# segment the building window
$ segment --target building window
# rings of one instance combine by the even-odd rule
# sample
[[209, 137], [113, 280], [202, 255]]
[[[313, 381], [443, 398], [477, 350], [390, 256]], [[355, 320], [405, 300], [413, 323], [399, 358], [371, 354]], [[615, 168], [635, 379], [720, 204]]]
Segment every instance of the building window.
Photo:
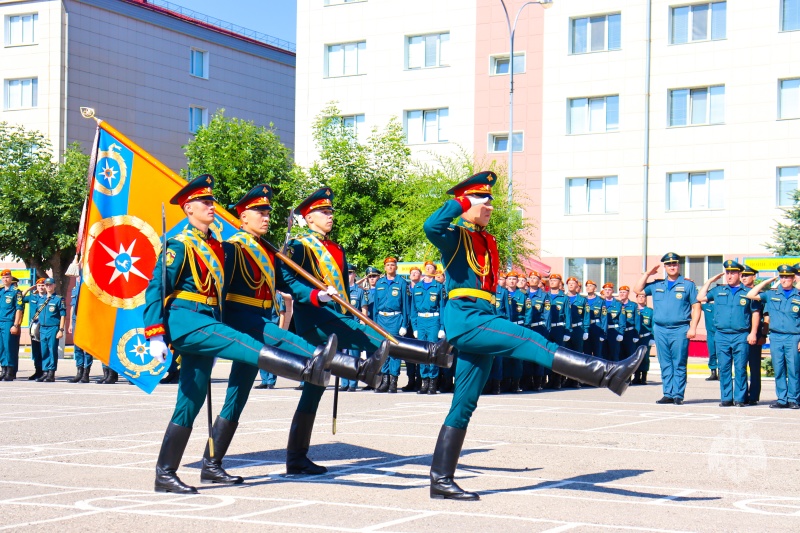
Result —
[[701, 41], [726, 39], [726, 1], [718, 2], [676, 7], [671, 8], [671, 21], [670, 36], [671, 44], [678, 44]]
[[703, 172], [681, 172], [668, 174], [667, 185], [668, 189], [667, 202], [667, 211], [691, 210], [722, 209], [724, 205], [724, 199], [723, 180], [724, 174], [722, 170]]
[[566, 277], [577, 277], [583, 285], [587, 280], [591, 280], [597, 283], [599, 287], [608, 282], [618, 285], [618, 258], [566, 258]]
[[621, 49], [621, 14], [609, 14], [589, 17], [571, 19], [570, 24], [571, 33], [570, 50], [571, 54], [579, 54], [591, 52], [617, 50]]
[[191, 48], [190, 51], [190, 74], [197, 77], [208, 79], [208, 60], [209, 52]]
[[724, 122], [724, 101], [725, 89], [724, 85], [687, 89], [674, 89], [669, 91], [669, 126], [705, 125], [714, 124], [720, 124]]
[[566, 201], [567, 213], [572, 215], [617, 213], [619, 210], [618, 179], [615, 175], [610, 177], [584, 178], [567, 178], [567, 196]]
[[407, 69], [413, 69], [428, 68], [445, 66], [449, 65], [449, 47], [450, 33], [441, 33], [439, 34], [432, 34], [407, 37]]
[[[504, 55], [490, 56], [490, 75], [508, 75], [510, 66], [509, 55]], [[514, 62], [513, 66], [514, 74], [524, 73], [526, 69], [526, 57], [524, 52], [514, 53]]]
[[6, 36], [5, 41], [5, 45], [16, 45], [31, 44], [35, 43], [36, 37], [36, 28], [38, 21], [38, 14], [25, 14], [21, 15], [6, 16], [5, 31]]
[[800, 30], [800, 0], [781, 0], [781, 31], [791, 31]]
[[683, 276], [694, 281], [697, 286], [701, 286], [710, 278], [722, 271], [723, 256], [697, 256], [683, 257], [681, 261], [681, 272]]
[[600, 132], [617, 131], [619, 124], [619, 98], [616, 94], [611, 96], [586, 98], [574, 98], [568, 100], [568, 123], [567, 128], [568, 134], [598, 133]]
[[347, 131], [349, 131], [358, 142], [362, 142], [366, 139], [365, 114], [357, 114], [355, 115], [347, 115], [339, 117], [342, 125]]
[[194, 134], [202, 127], [208, 126], [208, 112], [206, 108], [195, 106], [190, 106], [189, 111], [189, 131]]
[[33, 108], [38, 106], [38, 78], [29, 78], [25, 79], [5, 80], [5, 103], [4, 108], [7, 110]]
[[777, 192], [778, 198], [777, 205], [783, 207], [795, 206], [794, 195], [798, 188], [798, 178], [800, 175], [800, 167], [795, 166], [793, 167], [786, 167], [778, 168], [777, 177]]
[[779, 111], [779, 118], [783, 119], [790, 118], [800, 118], [800, 78], [795, 79], [780, 80]]
[[326, 57], [327, 63], [327, 77], [338, 77], [364, 74], [364, 65], [366, 45], [366, 41], [356, 42], [328, 45]]
[[[508, 132], [503, 133], [489, 134], [489, 152], [508, 152]], [[524, 144], [524, 132], [514, 132], [513, 137], [513, 152], [522, 152]]]
[[448, 108], [440, 109], [418, 110], [406, 111], [406, 130], [407, 144], [414, 144], [444, 142], [448, 141], [447, 124], [449, 112]]

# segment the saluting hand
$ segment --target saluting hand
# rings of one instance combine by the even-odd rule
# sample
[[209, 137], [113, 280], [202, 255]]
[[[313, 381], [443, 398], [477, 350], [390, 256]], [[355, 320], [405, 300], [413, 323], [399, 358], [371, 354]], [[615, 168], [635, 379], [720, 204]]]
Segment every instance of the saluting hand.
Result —
[[650, 268], [647, 272], [648, 276], [652, 276], [658, 273], [659, 270], [661, 266], [661, 264], [659, 263]]
[[723, 272], [716, 275], [711, 278], [708, 282], [709, 285], [714, 282], [718, 280], [724, 276], [725, 274], [724, 270]]
[[467, 195], [466, 197], [470, 202], [472, 207], [473, 206], [487, 203], [490, 199], [487, 197], [481, 197], [474, 195]]

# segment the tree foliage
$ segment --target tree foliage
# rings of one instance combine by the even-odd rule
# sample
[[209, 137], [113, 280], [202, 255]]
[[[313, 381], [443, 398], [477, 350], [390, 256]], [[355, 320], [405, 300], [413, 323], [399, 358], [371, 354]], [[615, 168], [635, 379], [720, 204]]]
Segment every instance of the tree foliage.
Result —
[[185, 176], [195, 176], [206, 173], [214, 176], [216, 180], [214, 193], [223, 206], [234, 204], [253, 187], [261, 183], [267, 183], [273, 188], [276, 200], [273, 213], [273, 223], [268, 237], [282, 240], [282, 234], [285, 230], [284, 219], [297, 195], [295, 194], [297, 178], [290, 159], [290, 151], [281, 141], [272, 124], [268, 127], [258, 126], [251, 121], [226, 117], [222, 108], [212, 118], [208, 126], [199, 129], [194, 138], [185, 147], [188, 169], [181, 172]]
[[794, 204], [785, 210], [785, 217], [788, 221], [788, 223], [779, 222], [773, 231], [774, 240], [774, 244], [765, 244], [766, 247], [777, 255], [782, 256], [788, 255], [793, 256], [800, 255], [800, 189], [793, 193]]
[[54, 162], [49, 141], [40, 133], [2, 122], [0, 126], [0, 179], [0, 218], [4, 222], [0, 226], [0, 254], [14, 256], [41, 274], [50, 267], [57, 282], [58, 291], [63, 293], [62, 277], [74, 256], [77, 232], [83, 202], [85, 198], [89, 157], [82, 153], [77, 143], [68, 146], [62, 162]]

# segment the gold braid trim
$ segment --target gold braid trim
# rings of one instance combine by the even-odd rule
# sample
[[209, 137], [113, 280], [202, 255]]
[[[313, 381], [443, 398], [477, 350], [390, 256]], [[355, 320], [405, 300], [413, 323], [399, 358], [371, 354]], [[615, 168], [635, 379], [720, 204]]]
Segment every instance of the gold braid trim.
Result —
[[464, 242], [467, 262], [473, 272], [480, 277], [485, 277], [491, 272], [491, 266], [489, 258], [488, 247], [484, 259], [484, 267], [480, 266], [476, 256], [471, 238], [467, 234], [467, 230], [462, 230], [461, 234], [461, 238]]
[[266, 276], [261, 276], [259, 281], [257, 281], [249, 274], [248, 264], [244, 255], [245, 252], [239, 244], [233, 244], [236, 252], [235, 259], [235, 272], [241, 272], [241, 276], [246, 285], [252, 290], [256, 292], [263, 286], [266, 281]]

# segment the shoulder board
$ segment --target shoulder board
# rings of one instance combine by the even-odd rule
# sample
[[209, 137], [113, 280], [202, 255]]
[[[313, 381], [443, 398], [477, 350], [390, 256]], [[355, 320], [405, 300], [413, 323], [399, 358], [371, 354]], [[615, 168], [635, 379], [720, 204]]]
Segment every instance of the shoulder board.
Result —
[[685, 277], [684, 276], [684, 280], [687, 281], [694, 283], [694, 282], [691, 278]]

